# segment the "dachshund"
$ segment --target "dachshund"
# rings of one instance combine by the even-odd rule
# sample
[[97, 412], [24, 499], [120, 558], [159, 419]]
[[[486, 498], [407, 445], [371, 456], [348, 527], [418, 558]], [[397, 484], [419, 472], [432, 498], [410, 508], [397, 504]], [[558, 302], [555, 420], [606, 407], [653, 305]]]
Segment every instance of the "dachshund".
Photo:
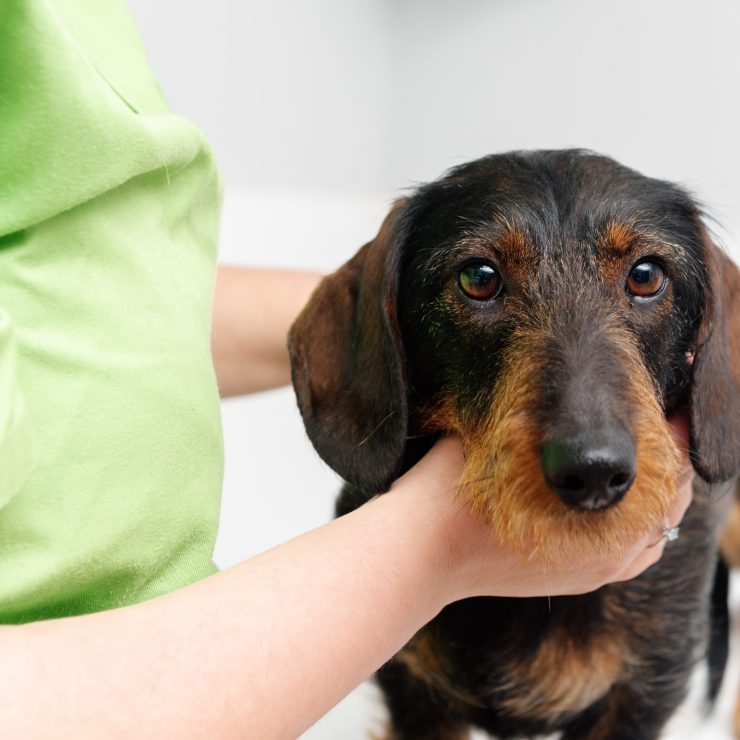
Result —
[[656, 738], [684, 697], [692, 667], [709, 652], [715, 694], [724, 666], [726, 633], [711, 642], [711, 595], [717, 564], [718, 534], [740, 465], [740, 272], [711, 239], [701, 207], [679, 186], [642, 175], [606, 157], [582, 150], [499, 153], [459, 166], [395, 203], [375, 239], [321, 283], [291, 330], [289, 341], [294, 388], [307, 433], [318, 453], [346, 481], [336, 509], [340, 516], [370, 499], [421, 458], [440, 434], [456, 433], [463, 441], [467, 457], [458, 492], [488, 524], [500, 541], [547, 565], [559, 562], [566, 548], [583, 545], [617, 557], [639, 534], [660, 530], [676, 490], [679, 457], [665, 420], [673, 410], [688, 405], [691, 461], [698, 475], [679, 540], [669, 543], [660, 561], [633, 581], [611, 584], [587, 595], [549, 598], [469, 598], [447, 606], [377, 673], [391, 718], [390, 739], [449, 740], [464, 738], [473, 726], [501, 739], [557, 733], [566, 740], [649, 740]]

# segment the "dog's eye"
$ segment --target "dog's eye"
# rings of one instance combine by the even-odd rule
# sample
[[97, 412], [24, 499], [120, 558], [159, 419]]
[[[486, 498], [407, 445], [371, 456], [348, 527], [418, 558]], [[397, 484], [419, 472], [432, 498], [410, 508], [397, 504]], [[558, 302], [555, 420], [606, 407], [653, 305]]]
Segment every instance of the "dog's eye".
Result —
[[495, 297], [500, 293], [502, 286], [502, 280], [497, 271], [490, 265], [486, 263], [472, 263], [465, 266], [458, 274], [458, 284], [463, 293], [474, 300], [483, 301], [489, 300]]
[[626, 285], [627, 290], [631, 295], [639, 297], [651, 297], [657, 295], [665, 285], [666, 279], [663, 269], [656, 262], [644, 261], [633, 266], [627, 278]]

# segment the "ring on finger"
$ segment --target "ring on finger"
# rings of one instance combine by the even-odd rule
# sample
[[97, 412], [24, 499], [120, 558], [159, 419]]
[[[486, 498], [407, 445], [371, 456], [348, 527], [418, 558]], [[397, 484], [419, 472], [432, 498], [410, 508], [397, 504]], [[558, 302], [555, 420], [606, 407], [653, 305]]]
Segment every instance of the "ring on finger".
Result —
[[666, 543], [677, 540], [680, 534], [680, 526], [671, 526], [668, 520], [664, 520], [662, 529], [659, 537], [654, 543], [648, 546], [650, 548], [655, 547], [665, 541]]

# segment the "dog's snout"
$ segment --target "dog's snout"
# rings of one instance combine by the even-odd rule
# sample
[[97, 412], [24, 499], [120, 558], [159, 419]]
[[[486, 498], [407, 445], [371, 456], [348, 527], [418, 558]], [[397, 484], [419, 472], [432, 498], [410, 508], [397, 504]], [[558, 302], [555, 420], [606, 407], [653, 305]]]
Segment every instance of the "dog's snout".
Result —
[[545, 479], [549, 487], [558, 494], [565, 503], [575, 508], [590, 510], [602, 509], [615, 504], [625, 495], [634, 481], [636, 469], [636, 453], [634, 443], [628, 435], [623, 434], [602, 440], [580, 438], [560, 439], [547, 442], [541, 448], [541, 464]]

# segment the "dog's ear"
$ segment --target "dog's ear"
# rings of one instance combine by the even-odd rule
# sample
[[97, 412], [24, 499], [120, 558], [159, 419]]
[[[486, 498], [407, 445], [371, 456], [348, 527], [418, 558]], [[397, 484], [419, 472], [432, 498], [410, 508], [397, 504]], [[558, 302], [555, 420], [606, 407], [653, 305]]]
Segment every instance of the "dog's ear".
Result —
[[691, 435], [692, 461], [698, 473], [709, 482], [718, 482], [732, 478], [740, 472], [740, 272], [733, 262], [714, 244], [702, 226], [704, 259], [707, 276], [707, 299], [699, 331], [692, 371], [691, 406]]
[[322, 281], [290, 330], [289, 343], [293, 382], [301, 412], [309, 437], [320, 456], [348, 482], [373, 492], [385, 491], [400, 471], [407, 433], [407, 395], [403, 352], [396, 310], [405, 201], [395, 203], [375, 239], [364, 246], [350, 261]]

